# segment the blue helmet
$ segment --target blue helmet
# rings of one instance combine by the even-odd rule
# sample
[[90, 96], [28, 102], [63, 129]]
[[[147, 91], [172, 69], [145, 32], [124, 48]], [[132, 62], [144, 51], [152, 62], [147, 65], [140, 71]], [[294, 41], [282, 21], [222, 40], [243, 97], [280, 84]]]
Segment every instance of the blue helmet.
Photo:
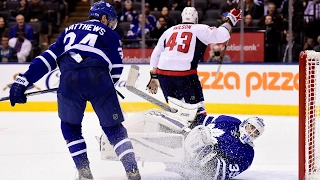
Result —
[[89, 11], [89, 17], [101, 20], [102, 16], [105, 15], [106, 15], [108, 22], [111, 23], [112, 27], [112, 29], [116, 28], [117, 22], [117, 15], [116, 11], [113, 6], [106, 2], [102, 1], [98, 1], [93, 4], [92, 5]]

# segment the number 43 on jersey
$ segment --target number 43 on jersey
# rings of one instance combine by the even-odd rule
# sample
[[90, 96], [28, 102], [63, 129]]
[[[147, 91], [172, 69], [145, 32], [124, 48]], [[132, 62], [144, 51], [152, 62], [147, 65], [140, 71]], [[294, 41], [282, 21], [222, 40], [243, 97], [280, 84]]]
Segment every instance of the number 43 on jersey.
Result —
[[[177, 47], [177, 51], [184, 53], [188, 53], [190, 47], [190, 43], [192, 39], [192, 32], [182, 32], [180, 36], [178, 36], [178, 32], [174, 32], [170, 37], [165, 46], [165, 47], [169, 47], [169, 51], [172, 51], [176, 45]], [[177, 38], [179, 38], [183, 39], [182, 43], [180, 44], [177, 43]]]

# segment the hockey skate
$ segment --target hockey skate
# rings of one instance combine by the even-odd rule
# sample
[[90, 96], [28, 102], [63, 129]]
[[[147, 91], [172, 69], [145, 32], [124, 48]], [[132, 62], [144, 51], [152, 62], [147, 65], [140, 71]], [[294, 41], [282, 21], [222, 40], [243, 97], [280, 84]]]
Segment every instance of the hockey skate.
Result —
[[127, 171], [126, 173], [128, 180], [141, 180], [141, 177], [138, 169], [134, 169], [130, 171]]
[[78, 169], [78, 178], [74, 179], [77, 180], [93, 180], [93, 177], [89, 166], [87, 166], [81, 169]]

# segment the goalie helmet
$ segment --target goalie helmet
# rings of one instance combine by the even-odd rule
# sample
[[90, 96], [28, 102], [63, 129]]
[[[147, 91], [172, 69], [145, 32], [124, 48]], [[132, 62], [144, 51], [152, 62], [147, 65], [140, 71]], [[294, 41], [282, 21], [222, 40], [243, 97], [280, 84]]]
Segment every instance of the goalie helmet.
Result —
[[197, 24], [198, 22], [198, 15], [197, 10], [193, 7], [185, 7], [182, 12], [181, 15], [182, 19], [182, 23], [192, 23]]
[[250, 117], [242, 122], [240, 125], [239, 129], [240, 133], [240, 137], [239, 138], [242, 143], [251, 143], [256, 139], [261, 136], [264, 131], [265, 124], [264, 123], [262, 118], [256, 117]]
[[113, 6], [106, 2], [102, 1], [98, 1], [98, 2], [93, 3], [89, 11], [89, 18], [93, 18], [96, 19], [101, 20], [102, 16], [105, 14], [109, 24], [111, 25], [112, 29], [115, 29], [117, 25], [118, 21], [117, 20], [117, 15], [116, 11]]

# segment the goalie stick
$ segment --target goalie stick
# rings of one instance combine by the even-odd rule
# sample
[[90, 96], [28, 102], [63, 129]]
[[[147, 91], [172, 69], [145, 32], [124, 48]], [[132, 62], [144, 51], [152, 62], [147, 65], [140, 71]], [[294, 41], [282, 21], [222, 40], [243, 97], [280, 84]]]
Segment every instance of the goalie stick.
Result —
[[126, 84], [126, 88], [131, 92], [148, 101], [167, 111], [175, 113], [176, 111], [176, 109], [171, 108], [171, 107], [157, 99], [136, 88], [135, 86], [139, 71], [139, 66], [135, 65], [131, 65], [128, 76]]
[[[50, 89], [38, 91], [27, 93], [25, 94], [26, 96], [27, 97], [36, 95], [43, 94], [51, 92], [54, 92], [58, 90], [58, 88], [53, 88], [51, 89]], [[0, 98], [0, 101], [5, 101], [10, 99], [9, 95], [8, 97], [4, 97]], [[116, 89], [117, 94], [123, 99], [125, 98], [122, 93], [121, 93], [117, 90]]]

